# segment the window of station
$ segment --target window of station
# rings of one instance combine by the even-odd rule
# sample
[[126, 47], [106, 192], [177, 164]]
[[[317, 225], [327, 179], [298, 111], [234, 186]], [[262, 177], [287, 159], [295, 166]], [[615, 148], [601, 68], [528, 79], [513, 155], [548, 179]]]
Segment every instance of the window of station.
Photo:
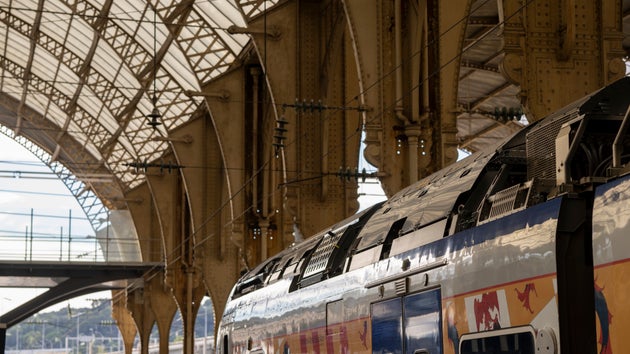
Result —
[[472, 334], [462, 336], [460, 354], [535, 354], [535, 344], [533, 330], [528, 327], [522, 327]]

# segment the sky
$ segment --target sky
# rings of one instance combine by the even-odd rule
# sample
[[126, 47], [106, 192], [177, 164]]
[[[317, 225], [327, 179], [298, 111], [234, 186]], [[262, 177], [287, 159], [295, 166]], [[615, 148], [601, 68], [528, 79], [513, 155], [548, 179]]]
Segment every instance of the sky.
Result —
[[[26, 241], [32, 229], [33, 234], [50, 240], [55, 246], [49, 255], [57, 258], [59, 253], [57, 240], [62, 232], [66, 238], [69, 227], [73, 236], [83, 237], [95, 234], [78, 202], [63, 183], [34, 155], [12, 139], [0, 133], [0, 245], [0, 260], [23, 260], [33, 254], [37, 255], [42, 246], [34, 246], [31, 254]], [[5, 313], [47, 289], [26, 289], [0, 288], [0, 312]], [[91, 304], [90, 299], [110, 297], [110, 292], [106, 291], [63, 302], [44, 311], [56, 310], [61, 307], [85, 307]], [[31, 229], [31, 212], [33, 221]], [[72, 214], [71, 225], [69, 219]]]

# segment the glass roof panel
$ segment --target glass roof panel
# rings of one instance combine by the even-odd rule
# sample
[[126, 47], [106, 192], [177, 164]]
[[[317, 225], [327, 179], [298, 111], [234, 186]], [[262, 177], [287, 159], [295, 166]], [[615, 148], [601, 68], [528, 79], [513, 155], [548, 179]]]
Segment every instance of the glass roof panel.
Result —
[[[3, 69], [0, 73], [3, 77], [2, 82], [1, 92], [17, 100], [19, 100], [21, 96], [23, 90], [22, 85], [22, 80], [17, 80], [10, 75], [12, 74], [5, 72]], [[39, 112], [40, 114], [43, 112]]]
[[151, 99], [149, 97], [150, 93], [147, 93], [147, 96], [140, 100], [139, 101], [136, 107], [136, 112], [137, 118], [143, 118], [140, 120], [142, 120], [146, 119], [146, 115], [150, 113], [152, 111], [153, 107]]
[[108, 110], [104, 109], [99, 114], [97, 119], [101, 126], [102, 125], [109, 133], [113, 134], [117, 131], [120, 126], [115, 118], [111, 116], [110, 112]]
[[[121, 27], [129, 34], [149, 53], [153, 53], [154, 38], [153, 40], [154, 25], [153, 21], [154, 15], [152, 8], [149, 8], [142, 18], [142, 10], [128, 10], [124, 12], [124, 15], [116, 16], [112, 21]], [[156, 37], [157, 47], [159, 50], [160, 44], [164, 42], [165, 38], [163, 31], [166, 31], [163, 24], [161, 24], [159, 14], [156, 18], [157, 23], [155, 28], [156, 32]], [[116, 5], [123, 5], [128, 2], [122, 1], [121, 3], [115, 2]], [[121, 12], [125, 10], [117, 10]]]
[[184, 54], [178, 48], [174, 42], [173, 44], [165, 56], [162, 65], [179, 84], [183, 90], [188, 90], [199, 91], [200, 89], [196, 76], [188, 64], [188, 60]]
[[98, 117], [98, 122], [103, 126], [111, 133], [115, 132], [118, 127], [116, 120], [111, 116], [107, 110], [103, 110], [103, 105], [100, 97], [93, 92], [87, 87], [83, 87], [78, 99], [78, 104], [87, 112], [94, 118]]
[[100, 8], [99, 9], [103, 7], [106, 0], [83, 0], [88, 3], [93, 7], [98, 8]]
[[24, 67], [27, 60], [29, 56], [30, 40], [26, 37], [12, 29], [11, 29], [7, 38], [6, 45], [7, 49], [5, 54], [8, 59]]
[[168, 143], [161, 141], [145, 140], [138, 150], [138, 156], [141, 161], [154, 161], [158, 160], [161, 156], [163, 151], [168, 148]]
[[125, 163], [135, 162], [136, 160], [129, 158], [131, 156], [129, 155], [125, 157], [125, 150], [118, 145], [113, 148], [109, 157], [108, 162], [109, 166], [112, 171], [122, 171], [126, 170], [129, 166], [124, 166], [124, 162]]
[[28, 23], [33, 23], [37, 12], [32, 9], [34, 5], [32, 0], [14, 0], [10, 8], [10, 13], [17, 17], [18, 17]]
[[88, 136], [83, 133], [81, 127], [77, 126], [75, 122], [71, 120], [68, 126], [68, 130], [76, 140], [84, 146], [84, 147], [95, 159], [100, 160], [103, 158], [98, 148], [94, 145], [92, 140]]
[[[61, 129], [67, 119], [67, 114], [63, 111], [55, 104], [50, 104], [47, 108], [45, 115], [47, 119], [55, 123], [58, 128]], [[33, 108], [42, 102], [42, 106], [48, 103], [48, 99], [44, 95], [38, 94], [30, 94], [28, 102], [29, 107]]]
[[249, 19], [261, 13], [265, 10], [268, 10], [278, 3], [279, 0], [258, 1], [254, 2], [247, 0], [238, 0], [242, 7], [244, 12]]
[[105, 41], [101, 40], [98, 45], [95, 51], [92, 63], [92, 67], [111, 82], [113, 82], [118, 79], [120, 80], [124, 80], [124, 87], [131, 88], [139, 88], [140, 84], [135, 79], [135, 75], [127, 70], [122, 77], [117, 77], [117, 75], [121, 69], [121, 65], [125, 68], [121, 59], [116, 53]]
[[[54, 86], [57, 90], [67, 97], [72, 97], [76, 91], [78, 79], [77, 77], [67, 66], [63, 65], [59, 66], [59, 61], [43, 48], [37, 47], [34, 53], [34, 57], [32, 65], [32, 74], [49, 84]], [[59, 72], [54, 72], [56, 68]]]
[[[108, 51], [108, 46], [103, 44], [101, 40], [95, 50], [90, 69], [97, 72], [111, 84], [115, 81], [122, 64], [117, 56], [111, 56], [112, 53]], [[131, 82], [127, 82], [127, 87], [135, 87]], [[102, 85], [106, 83], [101, 82], [98, 84]], [[136, 82], [136, 87], [139, 86]]]
[[70, 30], [68, 34], [68, 38], [64, 45], [70, 50], [81, 58], [85, 58], [89, 50], [94, 37], [94, 32], [92, 28], [86, 23], [82, 20], [75, 17], [73, 17]]
[[135, 149], [133, 144], [125, 137], [122, 136], [118, 138], [118, 143], [120, 143], [123, 147], [123, 148], [131, 153], [135, 154]]
[[232, 25], [234, 25], [242, 27], [246, 25], [245, 20], [236, 6], [233, 1], [217, 1], [213, 2], [209, 1], [195, 2], [195, 8], [208, 23], [212, 24], [215, 30], [225, 30]]
[[[146, 1], [132, 0], [117, 0], [112, 2], [111, 13], [110, 17], [126, 20], [127, 19], [138, 19], [141, 15], [147, 5]], [[102, 8], [102, 5], [98, 5], [99, 8]], [[135, 21], [126, 21], [132, 23]]]
[[[141, 129], [141, 127], [147, 123], [147, 119], [143, 119], [131, 119], [128, 124], [127, 129], [128, 132], [135, 132]], [[133, 138], [128, 136], [128, 138], [133, 140]], [[149, 137], [144, 137], [147, 138], [151, 138]]]
[[[214, 36], [219, 37], [222, 42], [222, 46], [227, 46], [233, 53], [239, 53], [244, 45], [249, 41], [249, 36], [245, 34], [230, 34], [226, 31], [230, 26], [235, 25], [241, 27], [246, 26], [245, 20], [242, 17], [240, 12], [235, 8], [226, 3], [218, 3], [202, 2], [197, 4], [199, 11], [197, 11], [200, 17], [209, 24], [209, 29], [213, 30]], [[224, 6], [217, 7], [219, 4]]]
[[32, 66], [31, 73], [35, 75], [40, 79], [52, 84], [59, 84], [63, 83], [76, 82], [77, 76], [66, 72], [65, 75], [60, 75], [61, 78], [57, 83], [56, 78], [56, 69], [60, 62], [46, 50], [39, 46], [35, 48]]
[[225, 44], [229, 47], [231, 51], [235, 53], [239, 53], [249, 40], [249, 36], [245, 34], [230, 34], [225, 31], [217, 31], [217, 34]]
[[61, 13], [68, 13], [68, 9], [59, 7], [56, 3], [48, 1], [49, 2], [44, 2], [44, 10], [42, 14], [42, 19], [40, 25], [40, 32], [46, 33], [46, 34], [59, 43], [64, 43], [65, 34], [68, 30], [70, 24], [69, 21], [71, 17], [69, 14], [65, 15], [61, 15]]

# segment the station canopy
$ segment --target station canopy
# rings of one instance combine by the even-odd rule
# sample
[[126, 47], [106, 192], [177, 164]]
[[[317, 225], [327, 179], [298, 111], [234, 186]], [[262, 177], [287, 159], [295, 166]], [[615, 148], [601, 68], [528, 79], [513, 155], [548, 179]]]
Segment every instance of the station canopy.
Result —
[[[201, 107], [204, 98], [195, 94], [208, 82], [228, 70], [249, 40], [247, 34], [232, 34], [227, 31], [231, 26], [244, 27], [249, 18], [256, 16], [275, 5], [277, 1], [222, 0], [185, 1], [165, 0], [39, 0], [0, 0], [0, 124], [18, 136], [38, 143], [49, 155], [50, 162], [59, 161], [88, 184], [103, 182], [102, 176], [114, 174], [119, 184], [114, 190], [128, 190], [143, 182], [146, 175], [132, 171], [131, 163], [157, 160], [168, 148], [167, 138], [170, 131], [187, 122]], [[160, 125], [149, 125], [149, 116], [157, 110]], [[101, 185], [97, 189], [107, 191], [107, 186]], [[112, 191], [110, 198], [120, 192]]]
[[[62, 177], [72, 174], [82, 182], [70, 188], [77, 198], [86, 190], [97, 191], [110, 209], [125, 209], [115, 200], [124, 200], [123, 192], [140, 185], [147, 176], [133, 169], [133, 165], [156, 161], [167, 152], [169, 133], [199, 114], [207, 113], [203, 96], [197, 95], [205, 85], [230, 69], [249, 42], [249, 34], [230, 28], [247, 26], [250, 20], [277, 6], [280, 0], [0, 0], [0, 131], [35, 142], [49, 155], [44, 159], [50, 165], [63, 164], [58, 173]], [[518, 118], [501, 123], [493, 116], [499, 108], [520, 113], [519, 88], [508, 82], [498, 69], [503, 58], [502, 19], [497, 1], [474, 0], [468, 17], [461, 62], [458, 98], [458, 140], [460, 147], [474, 152], [523, 128]], [[624, 49], [630, 48], [630, 0], [623, 0]], [[158, 125], [148, 124], [153, 113], [159, 114]]]

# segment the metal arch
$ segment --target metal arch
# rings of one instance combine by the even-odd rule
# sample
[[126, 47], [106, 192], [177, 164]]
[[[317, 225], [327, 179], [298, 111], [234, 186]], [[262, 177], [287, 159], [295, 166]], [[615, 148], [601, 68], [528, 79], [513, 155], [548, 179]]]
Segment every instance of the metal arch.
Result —
[[[76, 90], [69, 103], [66, 111], [67, 115], [65, 124], [64, 125], [64, 131], [60, 133], [60, 135], [64, 133], [72, 120], [77, 109], [80, 96], [91, 70], [90, 69], [100, 36], [94, 36], [92, 43], [86, 57], [79, 62], [72, 70], [76, 73], [79, 79]], [[96, 19], [95, 27], [99, 27], [104, 26], [106, 20], [103, 19], [103, 15], [107, 15], [111, 6], [113, 0], [109, 0], [104, 4], [100, 17]], [[107, 86], [114, 86], [113, 84], [103, 77], [107, 83]], [[66, 37], [63, 42], [67, 42], [68, 31], [66, 33]], [[94, 90], [97, 87], [90, 87]], [[67, 50], [62, 51], [66, 52]]]
[[[43, 1], [39, 3], [38, 19], [33, 25], [1, 9], [0, 18], [11, 27], [31, 39], [29, 63], [33, 61], [35, 48], [39, 46], [49, 52], [79, 77], [74, 95], [64, 95], [52, 85], [41, 79], [33, 83], [29, 65], [21, 69], [19, 65], [5, 63], [5, 67], [12, 66], [14, 74], [29, 79], [27, 84], [40, 89], [67, 115], [56, 140], [68, 132], [71, 124], [76, 124], [85, 136], [85, 140], [90, 142], [108, 164], [112, 171], [127, 188], [132, 188], [145, 180], [144, 176], [131, 174], [120, 168], [121, 163], [142, 159], [155, 159], [168, 148], [168, 143], [156, 143], [147, 138], [157, 132], [138, 123], [131, 125], [131, 121], [144, 122], [144, 113], [138, 111], [138, 106], [153, 81], [159, 80], [160, 86], [168, 88], [159, 92], [158, 106], [162, 114], [164, 126], [160, 128], [159, 134], [168, 134], [169, 128], [186, 122], [199, 105], [198, 100], [185, 95], [185, 91], [175, 78], [162, 68], [154, 78], [152, 55], [125, 29], [108, 17], [113, 1], [109, 1], [99, 8], [86, 1], [73, 2], [62, 0], [62, 4], [70, 10], [72, 18], [82, 21], [95, 31], [88, 54], [82, 58], [66, 48], [65, 43], [60, 43], [38, 29], [42, 14]], [[153, 6], [163, 6], [155, 11], [167, 25], [170, 35], [161, 45], [156, 61], [161, 63], [170, 47], [176, 43], [187, 59], [200, 84], [217, 76], [226, 71], [238, 55], [194, 7], [194, 1], [166, 4], [145, 2], [144, 14]], [[102, 74], [92, 68], [94, 54], [99, 41], [107, 44], [118, 56], [121, 61], [118, 73], [125, 67], [135, 75], [135, 79], [140, 85], [134, 96], [127, 96]], [[88, 87], [94, 92], [119, 124], [115, 131], [108, 131], [88, 112], [81, 109], [78, 99], [84, 87]], [[135, 151], [127, 151], [120, 141], [123, 135], [127, 136]], [[258, 10], [250, 11], [251, 16], [265, 8], [269, 8], [278, 2], [268, 1], [259, 5]], [[29, 91], [27, 86], [21, 96], [24, 105]], [[191, 24], [185, 32], [180, 30], [187, 24]], [[212, 55], [213, 61], [203, 60]], [[171, 25], [170, 21], [178, 21]]]
[[[20, 73], [23, 79], [28, 77], [24, 84], [25, 89], [23, 93], [20, 107], [24, 106], [25, 98], [28, 93], [28, 86], [34, 77], [37, 81], [36, 87], [46, 86], [47, 90], [42, 92], [49, 95], [49, 98], [55, 102], [60, 108], [68, 113], [68, 117], [65, 124], [60, 130], [60, 134], [67, 132], [68, 124], [71, 119], [70, 116], [74, 116], [78, 109], [80, 114], [76, 114], [83, 119], [74, 120], [80, 128], [90, 127], [92, 130], [96, 126], [102, 126], [95, 117], [91, 116], [89, 113], [77, 108], [76, 101], [81, 89], [83, 82], [80, 82], [74, 97], [68, 97], [56, 90], [53, 85], [44, 80], [33, 76], [27, 65], [23, 73]], [[38, 44], [49, 52], [54, 56], [62, 63], [75, 64], [68, 67], [84, 81], [90, 57], [85, 60], [68, 50], [63, 50], [64, 45], [56, 41], [44, 33], [38, 31], [37, 36], [37, 43], [31, 38], [31, 52], [28, 62], [31, 63], [33, 58], [34, 47]], [[30, 25], [0, 8], [0, 14], [3, 22], [8, 26], [28, 37], [32, 37], [29, 32]], [[93, 136], [88, 136], [95, 146], [98, 146], [99, 140], [111, 134], [104, 127], [94, 132]], [[11, 67], [20, 67], [18, 63], [5, 64], [8, 60], [3, 58], [2, 63], [3, 69], [8, 69]], [[106, 80], [106, 87], [111, 87], [118, 91], [112, 83], [108, 81], [103, 77], [99, 75], [97, 82], [101, 83]], [[17, 134], [21, 126], [21, 107], [18, 114]], [[13, 70], [14, 76], [19, 77], [17, 73]], [[117, 97], [123, 96], [118, 92]], [[46, 93], [49, 89], [51, 93]], [[84, 132], [88, 132], [87, 128]]]
[[[189, 18], [187, 19], [189, 23], [200, 24], [194, 27], [198, 30], [189, 37], [182, 37], [178, 39], [182, 48], [187, 55], [187, 58], [194, 69], [199, 82], [203, 83], [217, 76], [221, 73], [225, 72], [232, 63], [229, 59], [235, 59], [237, 54], [231, 51], [228, 46], [221, 42], [220, 38], [214, 30], [208, 31], [205, 27], [206, 22], [194, 11], [192, 11]], [[220, 58], [214, 66], [203, 66], [203, 58], [207, 55], [213, 55]], [[208, 45], [199, 46], [205, 48], [201, 51], [195, 51], [195, 43], [204, 43], [206, 38], [212, 38]], [[219, 44], [219, 48], [215, 48], [215, 44]]]
[[19, 134], [19, 128], [21, 124], [21, 112], [24, 106], [28, 93], [29, 79], [31, 76], [32, 63], [33, 63], [36, 46], [36, 41], [39, 34], [39, 29], [41, 22], [43, 4], [43, 0], [38, 1], [38, 9], [33, 26], [31, 26], [29, 32], [24, 34], [29, 38], [30, 45], [28, 58], [22, 74], [22, 79], [24, 82], [20, 103], [18, 107], [17, 118], [17, 124], [16, 124]]
[[102, 203], [99, 197], [81, 181], [76, 178], [68, 168], [57, 162], [51, 161], [51, 155], [23, 136], [18, 136], [10, 129], [4, 126], [0, 125], [0, 132], [17, 142], [34, 155], [45, 164], [49, 166], [52, 170], [66, 186], [71, 193], [75, 198], [84, 211], [95, 233], [98, 227], [102, 224], [101, 219], [106, 219], [108, 210]]
[[[72, 100], [67, 96], [56, 88], [53, 84], [31, 73], [30, 72], [28, 79], [28, 85], [25, 81], [24, 86], [30, 85], [39, 92], [46, 96], [58, 106], [61, 110], [66, 111], [68, 103]], [[6, 58], [0, 58], [0, 67], [5, 71], [13, 74], [18, 79], [24, 80], [26, 69], [21, 66], [17, 63], [11, 61]], [[83, 115], [84, 119], [89, 120], [88, 125], [93, 126], [101, 126], [97, 119], [81, 108], [77, 108]], [[24, 106], [24, 98], [22, 98], [18, 112], [18, 116], [23, 116], [20, 112]], [[98, 142], [97, 134], [91, 142], [96, 146]], [[107, 131], [104, 127], [97, 133], [105, 135]], [[62, 126], [58, 129], [62, 132]], [[87, 140], [85, 143], [88, 144]]]
[[[153, 159], [166, 149], [167, 144], [153, 144], [161, 147], [157, 149], [145, 149], [146, 140], [133, 142], [141, 130], [148, 136], [154, 133], [152, 128], [143, 126], [138, 130], [128, 130], [130, 122], [135, 119], [144, 120], [144, 116], [137, 111], [137, 105], [144, 97], [153, 80], [161, 80], [161, 84], [178, 93], [176, 99], [168, 100], [169, 104], [165, 104], [159, 98], [165, 91], [158, 92], [158, 106], [163, 114], [163, 123], [167, 126], [179, 123], [197, 109], [197, 104], [188, 97], [184, 95], [184, 90], [171, 75], [163, 70], [159, 71], [157, 77], [153, 77], [152, 70], [153, 66], [152, 55], [143, 49], [137, 41], [123, 29], [107, 18], [92, 15], [100, 12], [88, 2], [84, 2], [79, 6], [73, 6], [65, 1], [67, 6], [74, 10], [73, 15], [77, 15], [93, 28], [98, 38], [102, 38], [119, 56], [123, 63], [136, 75], [136, 79], [140, 84], [140, 88], [133, 97], [127, 98], [111, 82], [106, 82], [105, 88], [99, 90], [98, 86], [92, 87], [89, 82], [102, 83], [105, 78], [93, 70], [83, 69], [88, 72], [88, 86], [102, 97], [110, 97], [109, 101], [103, 99], [103, 103], [113, 114], [119, 123], [119, 127], [100, 148], [101, 153], [108, 162], [114, 165], [119, 164], [123, 161], [131, 161], [139, 159]], [[114, 169], [113, 171], [128, 188], [132, 188], [144, 180], [142, 175], [129, 176], [126, 172]], [[128, 152], [116, 142], [124, 134], [130, 135], [130, 140], [137, 147], [136, 151]], [[159, 49], [156, 61], [158, 68], [172, 42], [170, 38]], [[177, 106], [178, 114], [170, 118], [167, 112], [171, 111], [173, 106]], [[126, 157], [113, 162], [112, 156]], [[145, 13], [150, 8], [150, 4], [146, 2]], [[120, 99], [126, 100], [122, 105]], [[91, 80], [93, 76], [97, 76], [95, 80]], [[117, 106], [112, 105], [116, 100]], [[82, 127], [87, 130], [88, 126]]]

